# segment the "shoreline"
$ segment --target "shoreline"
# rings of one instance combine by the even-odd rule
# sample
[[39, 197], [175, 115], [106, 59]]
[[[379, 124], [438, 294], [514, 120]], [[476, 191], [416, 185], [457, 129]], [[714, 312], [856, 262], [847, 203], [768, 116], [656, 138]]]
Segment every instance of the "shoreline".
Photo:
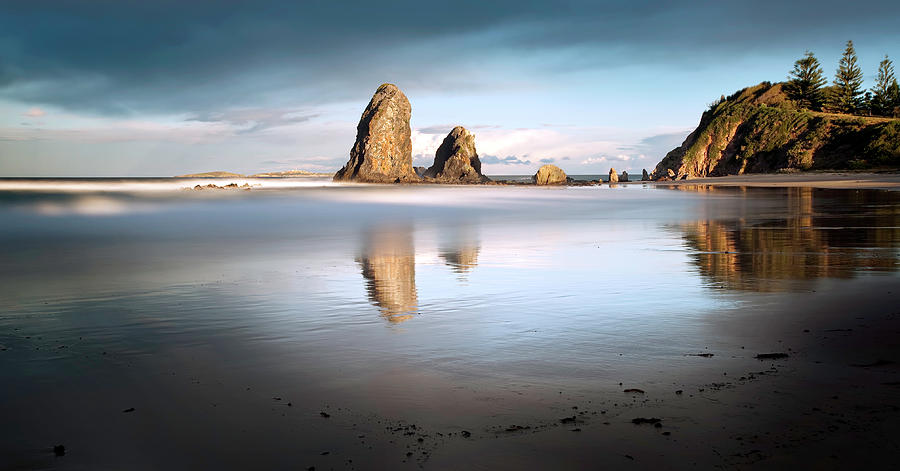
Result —
[[750, 174], [715, 177], [692, 178], [684, 180], [640, 182], [668, 186], [697, 185], [709, 186], [776, 187], [804, 187], [834, 189], [871, 189], [900, 190], [900, 172], [881, 173], [863, 172], [816, 172], [812, 173], [764, 174]]

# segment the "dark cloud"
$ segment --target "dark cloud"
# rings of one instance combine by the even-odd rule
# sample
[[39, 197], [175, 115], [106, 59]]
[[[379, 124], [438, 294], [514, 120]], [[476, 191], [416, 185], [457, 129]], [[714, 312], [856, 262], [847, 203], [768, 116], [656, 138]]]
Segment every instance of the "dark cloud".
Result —
[[519, 0], [434, 2], [403, 0], [388, 2], [351, 2], [127, 0], [5, 1], [0, 6], [0, 97], [110, 114], [140, 112], [196, 112], [250, 106], [288, 106], [342, 99], [365, 99], [381, 81], [400, 81], [403, 88], [441, 90], [498, 86], [489, 73], [471, 74], [497, 56], [513, 63], [539, 52], [573, 47], [587, 53], [559, 55], [565, 63], [521, 65], [546, 74], [581, 68], [609, 67], [659, 61], [687, 66], [709, 59], [725, 60], [748, 51], [787, 46], [798, 48], [798, 54], [824, 35], [841, 38], [896, 37], [900, 3], [866, 0], [855, 2], [852, 9], [834, 0], [790, 2], [670, 2], [659, 0], [642, 2], [577, 0], [554, 2], [523, 2]]
[[300, 115], [297, 111], [258, 109], [239, 109], [222, 112], [207, 112], [196, 115], [186, 120], [212, 123], [224, 123], [238, 128], [237, 134], [246, 134], [272, 128], [306, 122], [318, 116], [317, 114]]
[[480, 157], [480, 161], [484, 164], [492, 164], [515, 165], [530, 165], [532, 162], [529, 160], [522, 160], [515, 156], [509, 156], [502, 158], [496, 156], [490, 155], [484, 155]]
[[540, 159], [539, 162], [547, 164], [553, 163], [557, 160], [553, 158], [543, 158], [545, 159]]

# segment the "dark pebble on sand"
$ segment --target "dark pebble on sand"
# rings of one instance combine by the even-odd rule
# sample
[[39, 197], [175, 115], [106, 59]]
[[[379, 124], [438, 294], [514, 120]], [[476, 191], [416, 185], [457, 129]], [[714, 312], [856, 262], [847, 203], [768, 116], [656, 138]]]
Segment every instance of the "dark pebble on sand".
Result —
[[324, 412], [320, 412], [320, 416], [324, 418], [329, 418], [330, 416], [330, 414], [326, 412], [322, 411]]
[[656, 422], [655, 424], [654, 422], [654, 427], [657, 428], [661, 428], [662, 426], [661, 422]]
[[328, 451], [324, 451], [319, 454], [321, 455], [328, 455], [331, 453]]
[[122, 412], [124, 413], [128, 413], [136, 411], [135, 410], [135, 408], [131, 407], [133, 408], [128, 408], [123, 410]]
[[662, 421], [658, 418], [648, 418], [638, 417], [640, 418], [636, 418], [632, 419], [632, 423], [637, 425], [644, 424], [656, 424]]
[[53, 451], [56, 456], [64, 456], [66, 452], [65, 447], [64, 445], [57, 445], [53, 447]]
[[670, 436], [671, 434], [671, 432], [670, 431], [666, 431], [661, 433], [663, 434], [661, 435]]
[[560, 423], [566, 424], [569, 423], [573, 423], [576, 421], [576, 417], [574, 416], [570, 417], [565, 417], [561, 419], [560, 418]]
[[626, 389], [622, 392], [626, 393], [630, 393], [643, 394], [646, 392], [644, 390], [636, 388], [628, 388], [630, 389]]
[[471, 433], [469, 431], [463, 430], [461, 433], [461, 435], [465, 438], [467, 438], [471, 436]]
[[579, 432], [582, 430], [579, 428], [575, 428], [570, 431], [574, 432]]
[[774, 359], [779, 359], [788, 358], [788, 354], [784, 353], [766, 353], [764, 354], [758, 354], [754, 357], [759, 360]]
[[675, 393], [676, 395], [680, 395], [683, 394], [683, 390], [676, 390]]

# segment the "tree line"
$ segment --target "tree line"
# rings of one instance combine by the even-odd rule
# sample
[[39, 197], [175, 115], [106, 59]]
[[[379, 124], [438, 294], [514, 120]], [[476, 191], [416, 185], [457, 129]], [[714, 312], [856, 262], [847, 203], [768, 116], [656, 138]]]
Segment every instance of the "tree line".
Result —
[[844, 52], [840, 60], [831, 86], [826, 86], [827, 82], [820, 64], [812, 52], [807, 51], [802, 58], [795, 62], [785, 89], [791, 99], [800, 107], [812, 110], [869, 116], [900, 117], [900, 87], [894, 74], [893, 62], [886, 55], [879, 65], [875, 85], [869, 90], [863, 89], [863, 73], [857, 63], [857, 57], [852, 41], [848, 41]]

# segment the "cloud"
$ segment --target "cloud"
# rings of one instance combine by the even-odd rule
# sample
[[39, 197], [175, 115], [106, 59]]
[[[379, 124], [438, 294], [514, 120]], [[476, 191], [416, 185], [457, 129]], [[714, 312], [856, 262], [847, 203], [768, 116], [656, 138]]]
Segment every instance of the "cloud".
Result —
[[491, 164], [514, 165], [531, 165], [532, 162], [529, 160], [523, 160], [515, 156], [509, 156], [502, 158], [492, 155], [483, 155], [479, 157], [483, 164]]
[[[186, 113], [250, 106], [284, 106], [354, 100], [371, 93], [373, 82], [396, 81], [407, 91], [507, 90], [511, 85], [530, 86], [538, 76], [553, 77], [575, 70], [607, 70], [635, 64], [668, 64], [679, 67], [695, 67], [697, 62], [732, 61], [744, 54], [776, 47], [802, 50], [824, 37], [853, 37], [862, 45], [867, 38], [887, 42], [899, 37], [894, 22], [900, 11], [897, 2], [859, 0], [851, 10], [835, 0], [784, 2], [769, 0], [754, 2], [673, 2], [654, 0], [639, 3], [569, 0], [560, 5], [549, 2], [522, 2], [518, 0], [431, 2], [425, 8], [418, 0], [398, 0], [387, 5], [368, 1], [326, 2], [292, 2], [272, 0], [216, 3], [169, 0], [126, 2], [76, 0], [64, 2], [23, 1], [3, 3], [0, 24], [0, 98], [105, 114]], [[435, 61], [435, 51], [454, 51]], [[460, 22], [459, 11], [474, 12]]]
[[28, 111], [23, 114], [23, 116], [32, 118], [36, 118], [43, 117], [46, 113], [45, 111], [40, 108], [35, 107], [28, 110]]
[[540, 159], [539, 162], [547, 164], [553, 163], [557, 160], [553, 158], [543, 158], [545, 159]]
[[291, 125], [306, 122], [319, 116], [319, 114], [298, 114], [301, 112], [294, 110], [264, 109], [237, 109], [223, 112], [211, 113], [203, 113], [187, 118], [186, 121], [194, 121], [206, 123], [224, 123], [236, 128], [236, 132], [240, 134], [252, 133], [272, 128]]

